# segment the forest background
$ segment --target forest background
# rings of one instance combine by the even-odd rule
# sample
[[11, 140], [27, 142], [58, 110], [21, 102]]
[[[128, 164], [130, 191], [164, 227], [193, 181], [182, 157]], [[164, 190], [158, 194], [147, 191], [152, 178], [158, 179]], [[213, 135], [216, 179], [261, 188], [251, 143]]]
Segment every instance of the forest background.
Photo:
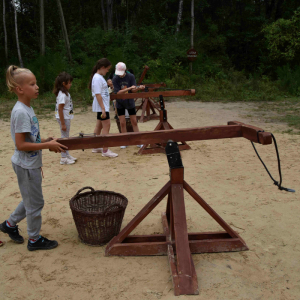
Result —
[[[145, 82], [165, 82], [168, 88], [196, 88], [196, 98], [205, 101], [274, 101], [286, 98], [296, 105], [300, 94], [300, 4], [298, 0], [194, 0], [194, 47], [198, 53], [198, 58], [193, 64], [193, 74], [189, 73], [189, 64], [186, 53], [191, 43], [191, 1], [181, 0], [100, 0], [2, 0], [3, 21], [0, 26], [0, 51], [1, 59], [0, 104], [13, 99], [14, 95], [8, 93], [5, 83], [5, 71], [9, 64], [23, 65], [33, 71], [37, 78], [41, 94], [40, 99], [47, 99], [42, 106], [43, 110], [54, 110], [55, 98], [51, 93], [55, 77], [63, 70], [73, 75], [72, 97], [78, 105], [86, 106], [91, 104], [91, 93], [87, 88], [92, 68], [98, 59], [106, 56], [114, 65], [120, 61], [125, 62], [138, 79], [146, 64], [150, 67]], [[6, 117], [5, 111], [1, 109], [0, 117]]]

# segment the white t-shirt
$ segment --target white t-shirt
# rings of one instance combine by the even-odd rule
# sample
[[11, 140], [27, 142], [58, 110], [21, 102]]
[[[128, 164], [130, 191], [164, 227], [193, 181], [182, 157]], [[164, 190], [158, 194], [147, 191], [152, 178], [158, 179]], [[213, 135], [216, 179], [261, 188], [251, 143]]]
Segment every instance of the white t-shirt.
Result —
[[59, 117], [58, 108], [59, 104], [64, 104], [63, 112], [64, 116], [64, 119], [73, 119], [74, 115], [73, 114], [73, 106], [72, 99], [69, 92], [68, 94], [69, 94], [68, 96], [64, 93], [61, 91], [60, 90], [56, 99], [55, 115], [57, 119], [61, 118]]
[[108, 87], [106, 82], [102, 75], [95, 73], [92, 80], [91, 91], [92, 91], [92, 95], [94, 98], [92, 108], [93, 112], [102, 112], [102, 110], [97, 100], [96, 95], [96, 94], [100, 94], [101, 95], [104, 106], [106, 112], [109, 112], [110, 108], [109, 103], [110, 105], [110, 99]]

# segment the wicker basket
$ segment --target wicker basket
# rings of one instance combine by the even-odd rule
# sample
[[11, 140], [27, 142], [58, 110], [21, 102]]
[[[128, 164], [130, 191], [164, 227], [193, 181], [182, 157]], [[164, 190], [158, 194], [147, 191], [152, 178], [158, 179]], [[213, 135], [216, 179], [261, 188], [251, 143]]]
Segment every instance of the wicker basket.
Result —
[[[90, 187], [84, 187], [78, 191], [74, 197], [70, 201], [70, 206], [78, 233], [81, 241], [86, 244], [96, 246], [100, 246], [107, 243], [120, 232], [121, 225], [128, 202], [127, 198], [120, 194], [108, 191], [96, 191]], [[80, 193], [86, 189], [90, 189], [91, 191]]]
[[[126, 124], [127, 132], [134, 132], [131, 122], [130, 118], [126, 118]], [[118, 129], [121, 134], [121, 130], [120, 123], [119, 119], [116, 119], [116, 121], [118, 128]]]

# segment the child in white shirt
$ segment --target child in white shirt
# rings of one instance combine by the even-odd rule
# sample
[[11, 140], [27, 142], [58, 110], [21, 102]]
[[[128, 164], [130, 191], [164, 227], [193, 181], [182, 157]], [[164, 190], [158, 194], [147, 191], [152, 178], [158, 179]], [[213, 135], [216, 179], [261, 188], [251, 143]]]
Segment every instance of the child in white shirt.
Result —
[[[56, 78], [53, 92], [56, 96], [56, 101], [55, 114], [58, 124], [59, 122], [61, 133], [61, 138], [67, 138], [69, 137], [71, 121], [74, 117], [73, 112], [73, 105], [71, 96], [69, 93], [70, 87], [71, 89], [73, 77], [69, 74], [65, 72], [61, 72]], [[68, 151], [61, 153], [61, 157], [60, 164], [74, 164], [77, 159], [70, 155]]]

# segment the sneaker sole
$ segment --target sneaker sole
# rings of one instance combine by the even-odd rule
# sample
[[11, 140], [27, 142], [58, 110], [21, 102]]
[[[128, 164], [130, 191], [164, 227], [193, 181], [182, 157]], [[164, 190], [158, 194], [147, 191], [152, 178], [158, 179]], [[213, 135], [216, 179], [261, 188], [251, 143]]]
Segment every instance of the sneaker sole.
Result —
[[75, 163], [75, 161], [72, 162], [74, 163], [64, 163], [60, 162], [61, 165], [71, 165]]
[[25, 243], [24, 242], [24, 238], [22, 241], [14, 240], [10, 234], [2, 227], [2, 224], [0, 224], [0, 229], [3, 233], [8, 234], [11, 239], [14, 243], [21, 244]]
[[27, 249], [30, 251], [43, 250], [50, 250], [56, 248], [58, 245], [58, 243], [50, 247], [44, 248], [46, 247], [32, 247], [32, 248], [28, 246], [27, 245]]

